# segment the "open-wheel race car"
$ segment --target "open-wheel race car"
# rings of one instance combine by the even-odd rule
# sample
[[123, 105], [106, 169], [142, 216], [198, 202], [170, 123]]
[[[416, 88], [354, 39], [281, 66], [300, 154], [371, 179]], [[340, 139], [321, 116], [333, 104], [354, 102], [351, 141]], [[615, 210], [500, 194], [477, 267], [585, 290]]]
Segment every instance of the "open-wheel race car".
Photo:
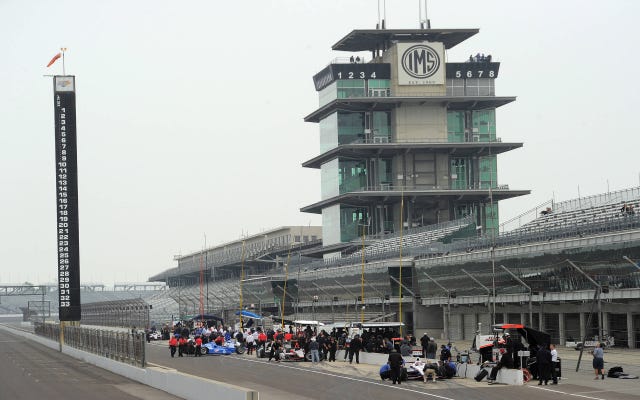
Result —
[[227, 342], [222, 345], [218, 345], [212, 341], [201, 346], [201, 354], [204, 355], [210, 354], [211, 355], [221, 355], [238, 354], [242, 354], [246, 351], [245, 347], [238, 343], [234, 342]]
[[[440, 377], [440, 374], [438, 373], [439, 367], [436, 363], [433, 367], [431, 363], [426, 364], [418, 359], [415, 362], [409, 363], [404, 362], [403, 366], [400, 379], [401, 381], [414, 380], [424, 380], [425, 367], [433, 368]], [[385, 364], [380, 367], [379, 373], [382, 380], [389, 379], [391, 378], [390, 368], [389, 364]], [[454, 373], [455, 375], [455, 368]]]

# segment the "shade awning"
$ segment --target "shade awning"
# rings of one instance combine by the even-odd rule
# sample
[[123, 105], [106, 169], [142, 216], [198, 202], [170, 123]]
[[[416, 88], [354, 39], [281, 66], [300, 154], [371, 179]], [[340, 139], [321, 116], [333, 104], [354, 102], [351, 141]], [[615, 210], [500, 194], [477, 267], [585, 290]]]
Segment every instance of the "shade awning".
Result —
[[235, 315], [240, 315], [241, 313], [243, 317], [251, 318], [256, 319], [262, 319], [262, 317], [257, 314], [244, 310], [240, 311], [236, 311]]

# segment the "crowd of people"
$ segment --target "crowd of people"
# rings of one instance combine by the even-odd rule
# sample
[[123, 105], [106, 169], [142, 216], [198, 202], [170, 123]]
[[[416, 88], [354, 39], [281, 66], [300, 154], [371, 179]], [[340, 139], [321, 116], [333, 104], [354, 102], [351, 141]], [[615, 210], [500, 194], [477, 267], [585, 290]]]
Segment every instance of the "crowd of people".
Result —
[[[286, 351], [303, 358], [310, 354], [311, 362], [318, 363], [322, 361], [335, 362], [338, 349], [344, 349], [344, 361], [360, 363], [360, 351], [375, 352], [388, 354], [387, 369], [394, 384], [399, 383], [406, 357], [411, 357], [416, 341], [412, 334], [400, 339], [396, 331], [366, 331], [351, 337], [347, 329], [333, 329], [329, 332], [322, 330], [318, 331], [310, 326], [296, 329], [292, 326], [287, 330], [281, 328], [271, 329], [256, 328], [236, 329], [223, 325], [209, 326], [205, 323], [199, 323], [191, 328], [178, 322], [174, 327], [168, 343], [171, 357], [182, 357], [186, 355], [201, 356], [201, 349], [204, 344], [211, 342], [221, 345], [231, 342], [241, 344], [249, 355], [259, 351], [270, 361], [280, 362]], [[438, 355], [436, 341], [425, 333], [420, 341], [424, 361], [419, 358], [411, 365], [412, 370], [418, 371], [425, 383], [429, 380], [435, 381], [437, 377], [455, 376], [456, 367], [451, 352], [451, 344], [442, 345]], [[535, 369], [531, 371], [540, 384], [558, 384], [557, 368], [558, 354], [554, 345], [544, 343], [534, 349], [531, 355], [536, 361]], [[509, 333], [505, 332], [501, 342], [498, 359], [488, 378], [489, 383], [495, 382], [499, 370], [503, 368], [520, 368], [517, 352], [524, 349], [521, 344], [512, 340]], [[593, 365], [597, 378], [604, 379], [602, 363], [602, 349], [598, 347], [593, 351], [594, 359]]]
[[[333, 328], [330, 332], [309, 326], [295, 328], [292, 324], [286, 329], [279, 327], [272, 329], [259, 327], [240, 329], [222, 325], [209, 326], [205, 323], [197, 323], [191, 327], [183, 323], [177, 323], [170, 334], [169, 343], [171, 357], [195, 354], [199, 354], [202, 345], [211, 342], [221, 345], [231, 342], [238, 343], [245, 347], [248, 354], [252, 354], [256, 351], [262, 351], [269, 361], [274, 360], [279, 362], [283, 351], [301, 351], [302, 357], [310, 353], [312, 362], [318, 362], [325, 360], [335, 363], [337, 350], [344, 349], [344, 361], [360, 363], [360, 352], [374, 352], [387, 354], [397, 348], [403, 356], [410, 356], [416, 341], [412, 335], [408, 335], [401, 340], [397, 331], [391, 330], [377, 330], [365, 331], [360, 334], [350, 335], [347, 328]], [[432, 338], [426, 337], [425, 356], [431, 351], [435, 357], [436, 345]], [[425, 341], [424, 337], [421, 342]]]

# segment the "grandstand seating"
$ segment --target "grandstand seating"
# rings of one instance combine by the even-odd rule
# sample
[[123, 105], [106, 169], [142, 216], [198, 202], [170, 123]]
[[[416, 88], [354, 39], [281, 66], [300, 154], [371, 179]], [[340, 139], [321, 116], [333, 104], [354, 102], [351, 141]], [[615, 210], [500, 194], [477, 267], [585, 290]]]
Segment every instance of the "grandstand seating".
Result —
[[622, 191], [616, 192], [608, 196], [602, 196], [597, 198], [575, 199], [556, 204], [548, 210], [543, 211], [538, 218], [523, 225], [511, 232], [516, 232], [541, 231], [565, 227], [570, 227], [628, 217], [630, 214], [622, 210], [624, 206], [633, 206], [633, 209], [640, 211], [640, 188], [635, 188]]
[[[438, 241], [456, 232], [473, 224], [473, 220], [468, 217], [448, 222], [426, 226], [418, 229], [408, 230], [401, 235], [397, 233], [386, 235], [365, 248], [365, 257], [381, 254], [386, 254], [392, 252], [397, 252], [400, 247], [405, 248], [410, 248], [421, 247]], [[351, 257], [361, 257], [362, 251], [354, 252]]]

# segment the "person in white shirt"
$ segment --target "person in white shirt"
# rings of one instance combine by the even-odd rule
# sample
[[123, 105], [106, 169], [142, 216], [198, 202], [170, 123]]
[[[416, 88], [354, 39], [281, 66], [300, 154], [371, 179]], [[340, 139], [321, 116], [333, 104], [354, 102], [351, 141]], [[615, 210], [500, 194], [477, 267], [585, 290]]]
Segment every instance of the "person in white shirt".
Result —
[[558, 364], [558, 354], [555, 345], [551, 344], [550, 346], [551, 360], [551, 364], [552, 384], [558, 384], [558, 374], [556, 369]]
[[253, 349], [255, 348], [255, 339], [253, 333], [252, 334], [249, 330], [246, 334], [245, 340], [247, 345], [247, 354], [250, 355], [253, 353]]

